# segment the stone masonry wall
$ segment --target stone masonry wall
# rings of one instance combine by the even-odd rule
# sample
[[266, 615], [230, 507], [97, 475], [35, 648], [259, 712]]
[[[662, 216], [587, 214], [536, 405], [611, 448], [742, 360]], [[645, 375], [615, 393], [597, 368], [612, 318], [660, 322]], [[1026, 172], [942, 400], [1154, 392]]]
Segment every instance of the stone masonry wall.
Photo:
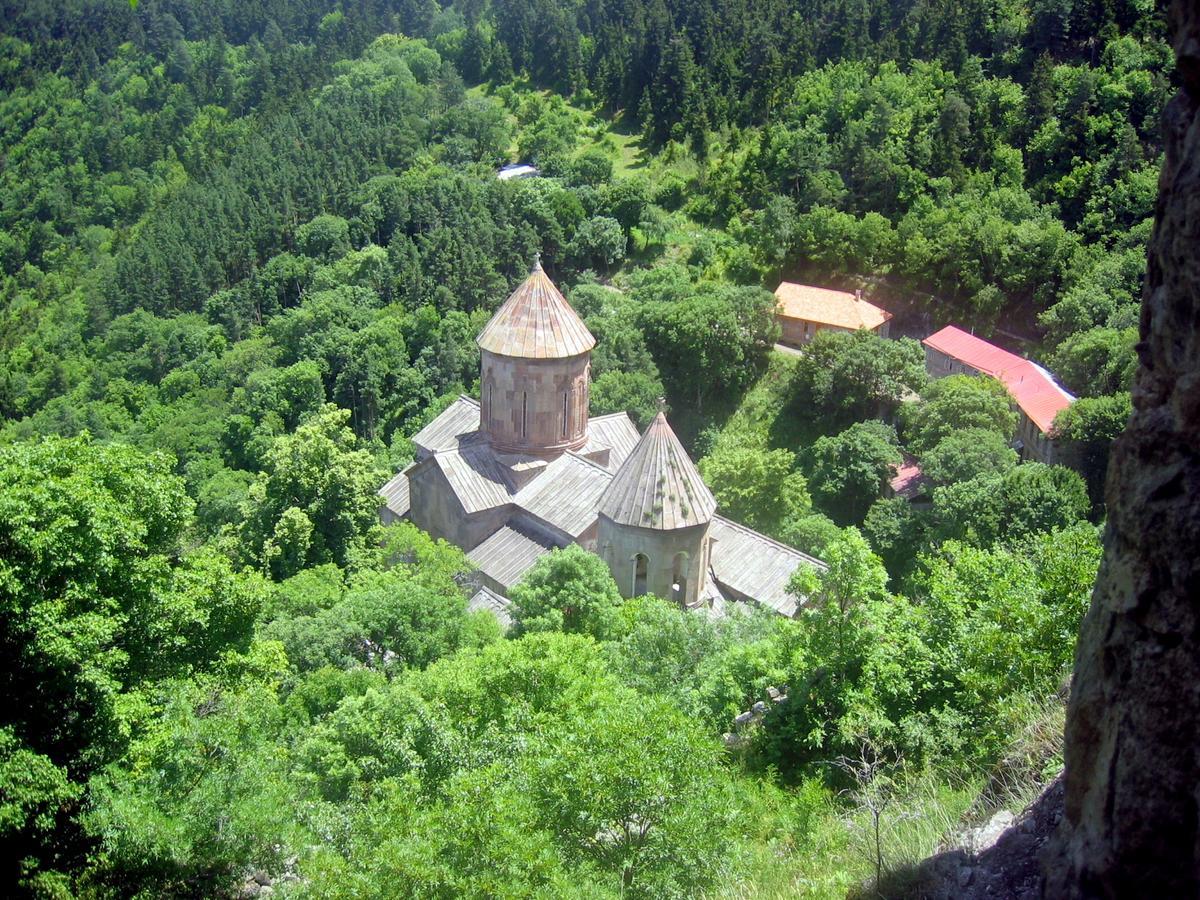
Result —
[[437, 466], [431, 463], [416, 466], [409, 474], [411, 499], [410, 518], [414, 524], [435, 537], [442, 538], [465, 550], [472, 549], [502, 526], [512, 511], [509, 505], [483, 511], [470, 516], [466, 515], [451, 486]]
[[[482, 351], [481, 422], [496, 448], [500, 451], [545, 454], [580, 448], [586, 443], [588, 418], [590, 353], [561, 359], [528, 359], [505, 357]], [[563, 426], [564, 406], [567, 414], [565, 434]]]
[[634, 580], [634, 557], [640, 553], [648, 557], [646, 592], [665, 598], [673, 598], [672, 590], [675, 557], [680, 551], [687, 554], [686, 589], [682, 602], [687, 605], [695, 603], [708, 566], [708, 524], [673, 530], [659, 530], [619, 525], [600, 515], [596, 551], [608, 565], [623, 597], [633, 596]]

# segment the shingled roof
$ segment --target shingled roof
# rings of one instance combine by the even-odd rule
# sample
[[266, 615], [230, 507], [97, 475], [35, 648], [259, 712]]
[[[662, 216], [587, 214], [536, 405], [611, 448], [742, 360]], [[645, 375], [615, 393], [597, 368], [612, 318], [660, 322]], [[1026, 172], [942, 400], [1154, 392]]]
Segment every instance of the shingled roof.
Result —
[[806, 565], [822, 572], [827, 569], [826, 563], [732, 521], [718, 515], [713, 517], [710, 534], [713, 539], [711, 559], [712, 573], [719, 585], [732, 591], [738, 596], [751, 598], [783, 615], [794, 617], [801, 602], [787, 590], [791, 577], [799, 566]]
[[596, 345], [596, 339], [537, 262], [527, 279], [518, 287], [498, 310], [477, 338], [477, 344], [481, 349], [503, 356], [533, 359], [549, 359], [576, 356], [591, 350]]
[[480, 420], [480, 404], [476, 401], [461, 394], [454, 402], [412, 437], [412, 441], [422, 452], [418, 455], [424, 456], [446, 450], [458, 449], [463, 446], [482, 441], [485, 437], [479, 432]]
[[611, 481], [612, 475], [605, 467], [572, 452], [568, 451], [549, 464], [544, 471], [518, 493], [514, 501], [522, 509], [574, 538], [579, 538], [596, 520], [596, 509], [600, 498]]
[[616, 473], [600, 501], [599, 512], [620, 524], [660, 530], [676, 529], [702, 524], [711, 520], [716, 507], [716, 501], [664, 417], [660, 412]]

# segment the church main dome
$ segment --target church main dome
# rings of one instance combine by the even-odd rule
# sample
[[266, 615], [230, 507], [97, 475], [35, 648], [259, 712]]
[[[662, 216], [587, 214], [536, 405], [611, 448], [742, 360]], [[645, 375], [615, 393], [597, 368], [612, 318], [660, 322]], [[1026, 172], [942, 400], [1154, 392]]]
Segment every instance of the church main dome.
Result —
[[559, 359], [577, 356], [591, 351], [597, 342], [584, 323], [543, 270], [538, 262], [530, 274], [497, 311], [477, 338], [477, 344], [481, 349], [500, 356], [528, 359]]
[[481, 350], [481, 427], [496, 451], [551, 457], [568, 449], [577, 450], [586, 444], [588, 437], [590, 353], [596, 342], [589, 329], [537, 263], [528, 277], [500, 307], [476, 340]]

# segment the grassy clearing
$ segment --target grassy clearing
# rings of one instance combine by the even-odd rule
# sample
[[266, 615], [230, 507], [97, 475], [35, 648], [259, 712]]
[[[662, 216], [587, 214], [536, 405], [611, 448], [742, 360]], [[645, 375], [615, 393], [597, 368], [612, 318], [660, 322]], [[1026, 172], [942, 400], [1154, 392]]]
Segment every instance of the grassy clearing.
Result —
[[[747, 831], [745, 835], [742, 874], [713, 895], [720, 900], [769, 900], [798, 897], [831, 900], [859, 892], [867, 893], [875, 873], [876, 834], [872, 816], [846, 796], [836, 796], [817, 780], [811, 780], [790, 791], [763, 781], [747, 783]], [[982, 780], [951, 787], [928, 775], [908, 783], [880, 817], [878, 838], [881, 856], [888, 883], [902, 889], [903, 876], [920, 861], [937, 852], [956, 829], [979, 793]]]
[[[625, 124], [622, 116], [612, 119], [603, 115], [600, 110], [565, 101], [565, 106], [572, 114], [579, 128], [579, 142], [576, 148], [576, 156], [592, 149], [599, 149], [613, 161], [613, 176], [620, 178], [662, 170], [658, 155], [652, 154], [643, 147], [640, 134], [635, 127]], [[536, 89], [524, 82], [513, 82], [511, 88], [518, 102], [535, 94], [545, 99], [559, 96], [546, 89]], [[496, 97], [497, 87], [484, 83], [466, 89], [466, 95], [473, 97]], [[518, 154], [517, 139], [518, 129], [517, 116], [510, 111], [509, 118], [514, 137], [509, 149], [509, 157], [515, 160]]]
[[619, 123], [612, 123], [605, 137], [608, 148], [615, 152], [614, 165], [614, 177], [628, 177], [643, 171], [648, 167], [647, 158], [651, 156], [643, 147], [640, 136], [635, 130], [623, 128]]
[[[668, 264], [686, 265], [703, 278], [726, 280], [726, 259], [738, 244], [726, 231], [699, 223], [677, 206], [686, 203], [688, 187], [703, 179], [705, 166], [683, 147], [673, 143], [655, 152], [646, 147], [639, 128], [621, 112], [611, 116], [600, 108], [571, 101], [521, 80], [505, 85], [480, 84], [467, 88], [467, 96], [490, 97], [505, 107], [513, 136], [505, 154], [510, 161], [522, 161], [519, 149], [521, 129], [517, 112], [533, 96], [563, 106], [575, 122], [577, 139], [571, 154], [573, 159], [597, 150], [611, 161], [613, 182], [636, 177], [647, 184], [650, 196], [661, 204], [647, 222], [633, 228], [626, 258], [607, 277], [618, 283], [622, 273], [639, 268]], [[663, 200], [663, 187], [672, 199]]]
[[745, 394], [736, 410], [726, 422], [716, 443], [716, 447], [722, 447], [727, 443], [745, 444], [764, 449], [770, 449], [770, 435], [776, 431], [779, 418], [784, 414], [792, 379], [797, 365], [797, 357], [777, 352], [772, 352], [767, 371], [751, 389]]
[[820, 435], [814, 429], [814, 423], [797, 412], [793, 405], [793, 378], [800, 358], [793, 354], [773, 351], [766, 371], [756, 384], [742, 397], [736, 408], [724, 423], [714, 446], [721, 447], [728, 443], [765, 449], [785, 448], [797, 452], [811, 445]]
[[505, 103], [513, 131], [513, 140], [508, 149], [509, 159], [518, 160], [518, 121], [511, 108], [534, 94], [546, 100], [561, 100], [578, 125], [578, 142], [574, 151], [575, 157], [594, 149], [603, 152], [613, 162], [613, 178], [643, 177], [653, 188], [671, 177], [686, 181], [702, 176], [702, 166], [694, 157], [678, 146], [670, 145], [660, 152], [653, 152], [646, 147], [637, 124], [630, 121], [622, 111], [611, 117], [598, 107], [580, 105], [546, 89], [536, 89], [528, 82], [521, 80], [502, 86], [479, 84], [466, 89], [467, 96], [491, 97], [503, 102], [509, 97], [516, 100]]

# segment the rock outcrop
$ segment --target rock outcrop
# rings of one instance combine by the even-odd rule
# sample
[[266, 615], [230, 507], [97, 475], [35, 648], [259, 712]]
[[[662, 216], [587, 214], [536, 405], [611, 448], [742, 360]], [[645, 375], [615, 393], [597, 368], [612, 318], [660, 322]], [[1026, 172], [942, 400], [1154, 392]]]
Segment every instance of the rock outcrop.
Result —
[[914, 887], [905, 894], [927, 900], [1040, 900], [1045, 882], [1038, 861], [1041, 851], [1051, 838], [1062, 817], [1063, 786], [1060, 778], [1053, 782], [1018, 816], [1003, 810], [995, 814], [985, 823], [957, 836], [952, 842], [956, 846], [922, 862], [917, 871]]
[[1166, 162], [1161, 176], [1140, 324], [1140, 365], [1133, 390], [1134, 414], [1126, 431], [1114, 446], [1106, 491], [1109, 514], [1105, 553], [1091, 609], [1081, 630], [1066, 729], [1064, 819], [1044, 859], [1047, 897], [1200, 897], [1200, 449], [1200, 1], [1173, 0], [1169, 16], [1181, 88], [1164, 115]]

